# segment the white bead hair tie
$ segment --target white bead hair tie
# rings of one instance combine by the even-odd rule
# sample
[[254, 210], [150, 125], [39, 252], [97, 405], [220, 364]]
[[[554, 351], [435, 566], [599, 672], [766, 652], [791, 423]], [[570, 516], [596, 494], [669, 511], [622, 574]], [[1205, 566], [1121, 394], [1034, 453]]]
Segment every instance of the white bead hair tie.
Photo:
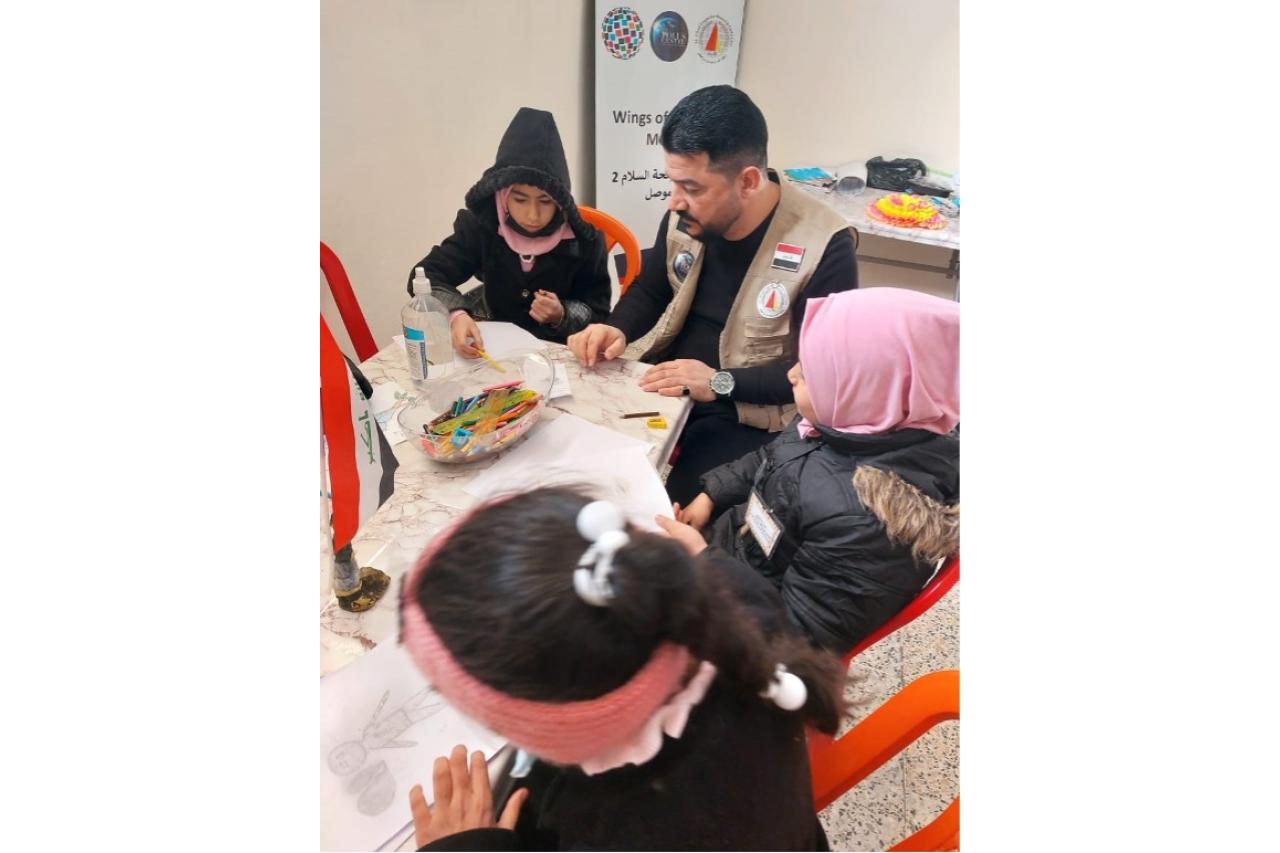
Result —
[[612, 569], [613, 555], [630, 541], [625, 529], [626, 519], [620, 508], [608, 501], [594, 501], [583, 507], [576, 518], [576, 526], [579, 534], [592, 544], [581, 557], [575, 570], [573, 579], [575, 592], [587, 603], [600, 607], [607, 607], [615, 594], [609, 579]]
[[773, 679], [766, 690], [762, 692], [761, 696], [774, 702], [779, 708], [789, 711], [794, 711], [802, 708], [807, 700], [807, 687], [799, 677], [789, 672], [784, 664], [778, 664]]

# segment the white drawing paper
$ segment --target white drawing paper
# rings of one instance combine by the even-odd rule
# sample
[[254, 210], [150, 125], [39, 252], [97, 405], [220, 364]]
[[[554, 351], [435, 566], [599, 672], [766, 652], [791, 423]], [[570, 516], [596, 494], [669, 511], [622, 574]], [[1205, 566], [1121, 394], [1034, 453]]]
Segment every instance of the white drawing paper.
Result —
[[558, 362], [553, 362], [554, 376], [552, 387], [548, 395], [548, 399], [555, 399], [567, 396], [572, 396], [572, 390], [566, 366]]
[[502, 739], [452, 708], [427, 682], [398, 643], [389, 639], [342, 669], [323, 678], [320, 685], [321, 841], [322, 850], [375, 850], [400, 833], [412, 821], [407, 793], [414, 784], [421, 784], [430, 798], [432, 765], [436, 756], [447, 755], [457, 743], [492, 756], [504, 743]]
[[393, 381], [374, 386], [370, 404], [378, 423], [389, 443], [393, 446], [408, 439], [398, 421], [397, 416], [402, 409], [414, 403], [417, 398], [415, 394], [404, 390]]
[[562, 414], [549, 424], [541, 425], [525, 441], [464, 487], [465, 491], [483, 500], [546, 486], [584, 486], [592, 496], [617, 502], [634, 524], [648, 530], [658, 530], [654, 517], [657, 513], [672, 518], [671, 506], [662, 482], [648, 457], [649, 446], [645, 443], [570, 415]]
[[485, 352], [492, 358], [499, 359], [543, 349], [546, 344], [530, 333], [516, 325], [508, 322], [482, 321], [477, 323], [484, 345]]

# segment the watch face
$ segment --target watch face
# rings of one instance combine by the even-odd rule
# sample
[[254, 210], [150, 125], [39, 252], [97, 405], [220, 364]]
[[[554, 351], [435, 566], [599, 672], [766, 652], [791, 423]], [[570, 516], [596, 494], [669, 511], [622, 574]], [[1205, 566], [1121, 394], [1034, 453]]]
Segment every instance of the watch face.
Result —
[[709, 383], [713, 391], [718, 394], [729, 394], [733, 390], [734, 384], [734, 380], [732, 374], [725, 372], [716, 372], [711, 378]]

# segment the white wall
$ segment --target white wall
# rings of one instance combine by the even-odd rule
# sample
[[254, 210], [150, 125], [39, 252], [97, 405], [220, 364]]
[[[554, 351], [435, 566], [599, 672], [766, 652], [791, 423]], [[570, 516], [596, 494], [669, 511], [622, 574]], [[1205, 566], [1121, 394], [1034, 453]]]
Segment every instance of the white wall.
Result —
[[959, 168], [959, 0], [802, 0], [798, 2], [748, 0], [737, 84], [762, 108], [770, 129], [770, 163], [780, 166], [864, 161], [875, 155], [918, 158], [947, 172]]
[[[491, 162], [502, 132], [517, 108], [526, 105], [553, 111], [564, 141], [576, 199], [593, 203], [593, 71], [591, 53], [598, 26], [591, 0], [321, 0], [321, 238], [342, 258], [377, 343], [384, 345], [397, 330], [410, 267], [447, 234], [466, 191]], [[958, 169], [958, 0], [747, 0], [738, 83], [761, 107], [770, 125], [770, 163], [780, 167], [883, 157], [917, 157], [948, 172]], [[895, 284], [950, 295], [952, 284], [940, 275], [862, 263], [863, 284]], [[947, 251], [866, 237], [863, 252], [945, 265]], [[349, 347], [341, 322], [322, 287], [322, 308], [341, 344]]]

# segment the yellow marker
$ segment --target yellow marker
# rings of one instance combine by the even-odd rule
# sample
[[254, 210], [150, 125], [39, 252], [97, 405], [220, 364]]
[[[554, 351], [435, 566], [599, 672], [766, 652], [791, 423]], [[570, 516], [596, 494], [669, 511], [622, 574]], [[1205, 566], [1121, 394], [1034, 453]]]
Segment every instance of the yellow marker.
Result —
[[507, 371], [483, 350], [478, 348], [477, 349], [481, 357], [486, 360], [496, 368], [499, 372], [504, 373]]
[[649, 418], [646, 422], [646, 427], [653, 429], [667, 429], [668, 427], [666, 420], [662, 417]]

